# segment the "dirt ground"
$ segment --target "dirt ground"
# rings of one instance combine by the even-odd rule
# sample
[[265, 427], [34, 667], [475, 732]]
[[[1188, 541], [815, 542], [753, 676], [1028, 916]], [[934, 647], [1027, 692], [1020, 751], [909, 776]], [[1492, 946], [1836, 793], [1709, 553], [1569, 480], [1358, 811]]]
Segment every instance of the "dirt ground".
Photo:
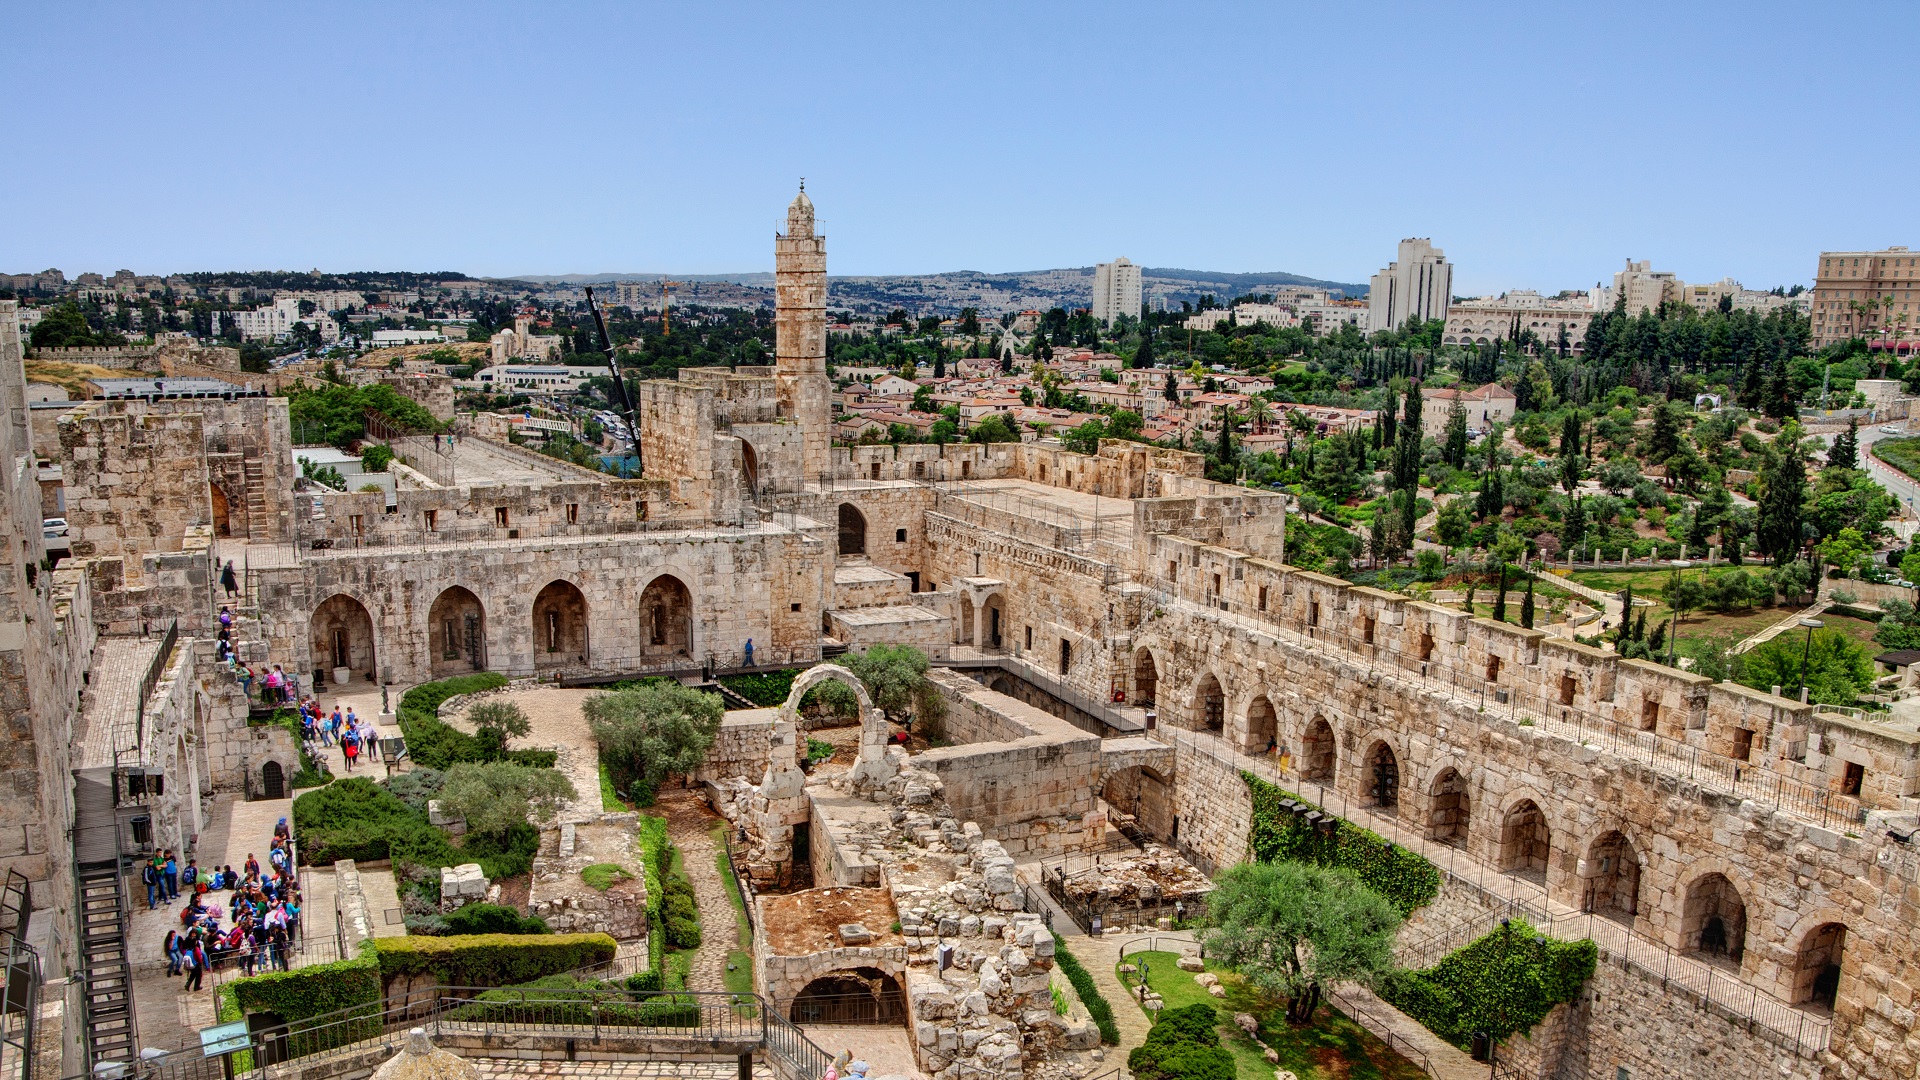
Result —
[[860, 923], [873, 935], [873, 946], [900, 944], [904, 939], [890, 929], [898, 919], [887, 891], [877, 889], [830, 887], [779, 895], [762, 895], [761, 901], [769, 944], [777, 955], [801, 956], [841, 946], [837, 931], [841, 924]]
[[[515, 749], [549, 748], [558, 751], [557, 767], [573, 784], [577, 797], [561, 814], [561, 818], [594, 816], [602, 811], [598, 772], [597, 746], [581, 708], [584, 699], [597, 691], [548, 687], [509, 688], [500, 694], [489, 694], [479, 700], [505, 700], [517, 705], [527, 714], [531, 729], [529, 736], [512, 740], [508, 747]], [[463, 711], [447, 719], [461, 730], [471, 732]]]

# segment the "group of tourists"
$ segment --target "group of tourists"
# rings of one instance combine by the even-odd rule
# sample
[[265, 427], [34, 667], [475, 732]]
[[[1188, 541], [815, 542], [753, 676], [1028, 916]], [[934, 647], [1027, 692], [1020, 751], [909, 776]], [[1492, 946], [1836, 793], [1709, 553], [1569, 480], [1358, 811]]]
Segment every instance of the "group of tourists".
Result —
[[[190, 859], [185, 869], [174, 874], [170, 853], [161, 851], [143, 873], [158, 873], [162, 892], [171, 886], [186, 886], [190, 898], [180, 917], [181, 928], [169, 931], [163, 944], [170, 976], [185, 975], [185, 990], [200, 990], [205, 971], [231, 962], [249, 977], [259, 971], [290, 970], [292, 946], [299, 930], [301, 914], [300, 888], [295, 874], [288, 822], [283, 816], [276, 826], [265, 871], [251, 852], [240, 872], [229, 865], [204, 872]], [[230, 891], [225, 916], [207, 894], [217, 891]]]
[[372, 722], [357, 716], [350, 705], [343, 711], [337, 703], [329, 715], [315, 699], [308, 697], [299, 703], [303, 745], [309, 757], [320, 761], [325, 750], [337, 744], [341, 749], [346, 771], [351, 772], [363, 752], [371, 760], [380, 760], [380, 750], [376, 730]]

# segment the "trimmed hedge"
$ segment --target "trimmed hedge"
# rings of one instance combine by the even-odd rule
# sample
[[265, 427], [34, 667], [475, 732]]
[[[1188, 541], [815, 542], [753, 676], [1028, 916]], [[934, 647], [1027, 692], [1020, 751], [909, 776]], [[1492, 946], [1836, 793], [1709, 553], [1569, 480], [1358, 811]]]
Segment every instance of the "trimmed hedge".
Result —
[[549, 750], [520, 750], [494, 754], [475, 736], [458, 730], [440, 720], [437, 712], [442, 703], [455, 696], [497, 689], [507, 685], [508, 679], [499, 673], [483, 672], [422, 684], [409, 690], [402, 696], [396, 718], [407, 745], [408, 756], [418, 765], [443, 770], [456, 763], [503, 760], [534, 767], [553, 767], [558, 755]]
[[552, 932], [543, 919], [530, 916], [522, 916], [517, 908], [500, 904], [472, 903], [463, 906], [443, 916], [447, 936], [460, 936], [496, 934], [515, 935], [544, 935]]
[[616, 942], [606, 933], [527, 936], [495, 934], [434, 937], [410, 936], [371, 939], [380, 974], [386, 978], [432, 973], [441, 985], [461, 987], [509, 986], [611, 960], [617, 951]]
[[427, 822], [427, 816], [367, 777], [347, 777], [296, 798], [292, 822], [303, 860], [309, 865], [330, 865], [338, 860], [373, 861], [391, 858], [397, 863], [433, 868], [478, 861], [490, 880], [527, 872], [539, 843], [538, 831], [527, 825], [517, 826], [503, 839], [478, 834], [470, 835], [459, 849], [453, 846], [443, 831]]
[[1346, 869], [1394, 905], [1404, 917], [1436, 898], [1441, 885], [1441, 872], [1423, 857], [1351, 822], [1338, 818], [1332, 836], [1323, 835], [1297, 817], [1280, 809], [1279, 801], [1290, 798], [1320, 810], [1312, 803], [1244, 771], [1241, 776], [1249, 788], [1253, 805], [1248, 848], [1258, 861], [1290, 860]]
[[382, 995], [382, 983], [378, 964], [372, 957], [363, 955], [359, 958], [309, 966], [289, 971], [268, 973], [234, 979], [225, 985], [232, 988], [234, 1001], [243, 1013], [270, 1012], [277, 1014], [297, 1030], [298, 1021], [367, 1005], [370, 1015], [377, 1011]]
[[1141, 1045], [1129, 1053], [1128, 1066], [1136, 1080], [1236, 1080], [1237, 1068], [1233, 1055], [1221, 1044], [1218, 1032], [1219, 1018], [1214, 1006], [1201, 1003], [1164, 1011]]
[[1466, 1048], [1474, 1031], [1488, 1031], [1497, 1043], [1514, 1033], [1532, 1029], [1558, 1004], [1574, 1000], [1597, 964], [1597, 946], [1590, 940], [1565, 942], [1542, 935], [1524, 921], [1515, 920], [1452, 953], [1429, 969], [1395, 971], [1380, 986], [1380, 996], [1450, 1043]]
[[[510, 1023], [654, 1027], [697, 1027], [701, 1022], [701, 1010], [697, 997], [632, 991], [626, 984], [557, 975], [534, 980], [523, 986], [487, 991], [472, 1004], [458, 1008], [446, 1015], [450, 1020]], [[585, 991], [630, 990], [630, 999]]]
[[1055, 962], [1066, 976], [1099, 1030], [1102, 1042], [1111, 1045], [1118, 1045], [1118, 1032], [1111, 1006], [1100, 992], [1090, 974], [1068, 949], [1057, 931], [1053, 936], [1055, 943]]

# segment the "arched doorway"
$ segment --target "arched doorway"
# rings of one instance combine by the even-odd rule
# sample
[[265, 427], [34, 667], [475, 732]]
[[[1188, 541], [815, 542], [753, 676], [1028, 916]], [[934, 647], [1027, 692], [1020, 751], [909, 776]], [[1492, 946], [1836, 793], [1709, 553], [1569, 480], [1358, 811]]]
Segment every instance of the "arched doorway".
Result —
[[313, 666], [330, 671], [343, 667], [375, 680], [375, 657], [373, 621], [365, 606], [352, 596], [342, 593], [329, 597], [316, 608], [310, 620], [309, 645]]
[[673, 575], [663, 575], [651, 581], [641, 595], [639, 607], [641, 618], [641, 655], [649, 660], [677, 657], [691, 659], [693, 655], [691, 594], [686, 585]]
[[209, 483], [209, 489], [214, 536], [223, 538], [232, 536], [229, 517], [229, 501], [226, 493], [222, 487], [216, 483]]
[[1194, 710], [1197, 729], [1217, 733], [1223, 732], [1225, 717], [1225, 700], [1220, 684], [1213, 674], [1209, 672], [1203, 674], [1196, 689], [1194, 700]]
[[963, 593], [959, 599], [959, 622], [956, 643], [971, 646], [974, 639], [975, 609], [971, 597]]
[[1544, 814], [1532, 800], [1523, 799], [1509, 808], [1503, 817], [1500, 837], [1499, 864], [1501, 870], [1544, 884], [1551, 851], [1551, 832]]
[[1005, 602], [1003, 596], [997, 593], [988, 597], [980, 611], [985, 622], [982, 628], [982, 641], [987, 648], [998, 649], [1003, 648], [1003, 631]]
[[1150, 708], [1154, 705], [1158, 679], [1156, 663], [1150, 651], [1144, 647], [1135, 653], [1134, 668], [1134, 691], [1133, 704]]
[[1129, 766], [1112, 772], [1102, 784], [1101, 795], [1111, 814], [1132, 819], [1141, 831], [1157, 839], [1166, 840], [1171, 834], [1173, 815], [1172, 787], [1158, 772], [1146, 766]]
[[1693, 882], [1687, 890], [1682, 913], [1681, 943], [1684, 950], [1712, 958], [1723, 958], [1738, 964], [1744, 954], [1746, 919], [1744, 900], [1727, 876], [1716, 872], [1707, 874]]
[[442, 591], [429, 608], [428, 629], [431, 673], [436, 680], [472, 671], [484, 670], [486, 666], [486, 634], [484, 609], [477, 596], [463, 587], [453, 586]]
[[1364, 778], [1366, 798], [1371, 805], [1384, 809], [1391, 810], [1397, 807], [1399, 788], [1399, 768], [1396, 756], [1389, 744], [1382, 740], [1374, 743], [1367, 753]]
[[1324, 718], [1316, 718], [1309, 726], [1302, 743], [1301, 774], [1305, 779], [1326, 783], [1332, 782], [1335, 776], [1336, 764], [1336, 745], [1334, 733], [1329, 723]]
[[533, 657], [536, 670], [549, 670], [584, 665], [587, 661], [587, 604], [581, 589], [562, 578], [546, 585], [536, 597], [531, 611], [534, 645]]
[[1263, 695], [1257, 695], [1247, 706], [1246, 731], [1242, 747], [1243, 752], [1250, 754], [1265, 754], [1277, 747], [1277, 715], [1269, 700]]
[[1065, 676], [1069, 674], [1072, 662], [1072, 649], [1070, 640], [1062, 638], [1059, 643], [1059, 656], [1058, 675]]
[[795, 1024], [830, 1025], [904, 1025], [909, 1021], [905, 997], [897, 978], [876, 968], [862, 967], [821, 976], [807, 984], [795, 998], [788, 1011], [788, 1019]]
[[1797, 1005], [1809, 1005], [1830, 1010], [1835, 1007], [1840, 980], [1847, 927], [1839, 923], [1827, 923], [1814, 928], [1803, 940], [1797, 952], [1794, 968], [1793, 1003]]
[[263, 798], [267, 800], [276, 800], [285, 798], [287, 794], [285, 787], [285, 776], [283, 768], [277, 761], [267, 761], [262, 768], [262, 780]]
[[1640, 873], [1640, 865], [1637, 853], [1624, 834], [1618, 831], [1609, 831], [1600, 837], [1590, 846], [1586, 859], [1587, 876], [1583, 892], [1583, 909], [1589, 912], [1629, 920], [1637, 914], [1637, 896]]
[[863, 514], [850, 503], [841, 503], [838, 509], [838, 553], [842, 556], [866, 554], [866, 541], [867, 523]]
[[758, 489], [758, 465], [757, 454], [751, 443], [743, 438], [739, 440], [741, 445], [743, 480], [749, 497], [757, 497]]
[[1467, 784], [1464, 777], [1454, 768], [1448, 767], [1436, 776], [1429, 790], [1428, 837], [1443, 843], [1464, 847], [1468, 837], [1470, 813], [1470, 805]]

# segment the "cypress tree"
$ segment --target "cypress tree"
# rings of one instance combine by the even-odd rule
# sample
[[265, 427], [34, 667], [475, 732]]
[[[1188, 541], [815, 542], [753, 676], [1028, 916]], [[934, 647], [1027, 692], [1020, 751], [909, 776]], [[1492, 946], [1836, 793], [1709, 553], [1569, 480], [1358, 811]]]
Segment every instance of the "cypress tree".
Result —
[[1495, 621], [1506, 622], [1506, 616], [1507, 564], [1502, 560], [1498, 570], [1497, 581], [1498, 592], [1493, 606], [1492, 617]]
[[1529, 629], [1533, 629], [1535, 616], [1534, 583], [1533, 578], [1529, 577], [1527, 591], [1523, 600], [1521, 612], [1521, 627]]
[[1847, 430], [1836, 436], [1827, 456], [1827, 465], [1831, 468], [1857, 469], [1859, 465], [1858, 450], [1858, 425], [1856, 419], [1850, 419]]
[[1788, 563], [1800, 549], [1803, 539], [1804, 506], [1806, 499], [1806, 478], [1797, 443], [1800, 429], [1797, 424], [1788, 424], [1776, 439], [1761, 473], [1762, 491], [1758, 506], [1756, 537], [1756, 549], [1781, 565]]
[[1460, 402], [1455, 401], [1450, 409], [1442, 454], [1443, 460], [1455, 468], [1464, 468], [1468, 449], [1466, 410]]

